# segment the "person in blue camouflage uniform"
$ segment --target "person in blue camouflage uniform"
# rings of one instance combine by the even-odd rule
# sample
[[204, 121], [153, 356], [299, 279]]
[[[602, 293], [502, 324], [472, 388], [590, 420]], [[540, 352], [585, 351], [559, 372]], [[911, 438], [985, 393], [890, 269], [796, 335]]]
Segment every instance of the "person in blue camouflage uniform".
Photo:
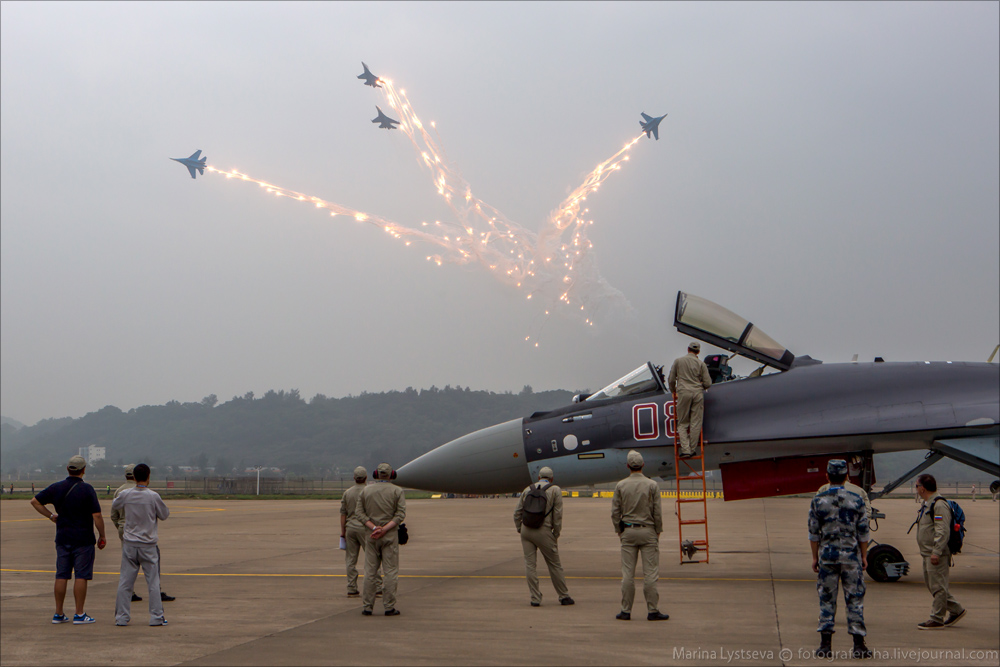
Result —
[[863, 616], [863, 604], [865, 592], [864, 570], [867, 566], [867, 550], [869, 539], [869, 522], [862, 497], [842, 487], [848, 475], [846, 460], [835, 459], [828, 462], [827, 473], [831, 488], [817, 494], [811, 502], [808, 521], [813, 571], [818, 573], [817, 588], [820, 604], [819, 625], [818, 630], [821, 634], [821, 646], [815, 651], [816, 657], [831, 657], [838, 589], [838, 584], [842, 582], [847, 610], [848, 631], [854, 638], [853, 658], [870, 658], [872, 654], [865, 644], [866, 629]]

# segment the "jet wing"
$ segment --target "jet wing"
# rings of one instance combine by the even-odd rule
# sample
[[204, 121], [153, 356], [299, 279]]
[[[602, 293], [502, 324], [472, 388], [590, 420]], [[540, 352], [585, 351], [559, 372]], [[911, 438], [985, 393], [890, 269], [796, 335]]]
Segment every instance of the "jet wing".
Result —
[[655, 140], [658, 140], [658, 124], [652, 128], [652, 132], [654, 136]]
[[191, 175], [192, 179], [196, 179], [196, 172], [195, 167], [188, 165], [186, 165]]

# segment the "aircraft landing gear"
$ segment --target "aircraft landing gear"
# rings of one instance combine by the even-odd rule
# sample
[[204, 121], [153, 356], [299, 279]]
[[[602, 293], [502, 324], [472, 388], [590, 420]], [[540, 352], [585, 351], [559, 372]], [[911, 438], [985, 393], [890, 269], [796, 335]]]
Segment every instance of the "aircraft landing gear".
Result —
[[904, 560], [901, 552], [892, 546], [885, 544], [878, 544], [872, 541], [875, 546], [869, 548], [867, 556], [868, 562], [866, 573], [876, 582], [896, 582], [909, 571], [909, 563]]

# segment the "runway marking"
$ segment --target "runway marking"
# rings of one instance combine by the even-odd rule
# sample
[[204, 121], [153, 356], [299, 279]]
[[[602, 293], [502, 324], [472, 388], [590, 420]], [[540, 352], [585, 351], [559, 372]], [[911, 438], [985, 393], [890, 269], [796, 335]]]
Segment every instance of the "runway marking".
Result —
[[[247, 577], [270, 578], [282, 577], [287, 578], [345, 578], [347, 574], [307, 574], [285, 573], [165, 573], [161, 572], [161, 576], [198, 577]], [[661, 577], [659, 581], [673, 581], [678, 582], [689, 581], [756, 582], [815, 583], [815, 579], [791, 579], [708, 577]], [[399, 574], [399, 579], [482, 579], [513, 580], [524, 579], [524, 575], [409, 575]], [[577, 576], [567, 575], [565, 579], [608, 581], [620, 581], [621, 576]], [[55, 570], [41, 570], [0, 568], [0, 572], [55, 574]], [[954, 581], [950, 584], [961, 585], [973, 585], [1000, 586], [1000, 582], [960, 582]], [[94, 572], [95, 575], [109, 575], [118, 576], [120, 572]], [[923, 582], [911, 581], [897, 582], [923, 585]], [[636, 580], [641, 581], [643, 577], [639, 576]], [[541, 580], [549, 577], [540, 576]], [[358, 576], [364, 578], [363, 573]]]

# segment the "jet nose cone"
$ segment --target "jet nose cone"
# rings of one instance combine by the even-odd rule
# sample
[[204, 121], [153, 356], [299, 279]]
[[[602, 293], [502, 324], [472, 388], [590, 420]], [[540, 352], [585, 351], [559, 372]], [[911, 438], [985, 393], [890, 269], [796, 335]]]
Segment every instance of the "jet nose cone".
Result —
[[396, 484], [409, 488], [454, 493], [503, 493], [520, 491], [530, 483], [530, 476], [525, 458], [522, 434], [522, 419], [517, 419], [468, 434], [441, 446], [408, 463], [398, 470]]

